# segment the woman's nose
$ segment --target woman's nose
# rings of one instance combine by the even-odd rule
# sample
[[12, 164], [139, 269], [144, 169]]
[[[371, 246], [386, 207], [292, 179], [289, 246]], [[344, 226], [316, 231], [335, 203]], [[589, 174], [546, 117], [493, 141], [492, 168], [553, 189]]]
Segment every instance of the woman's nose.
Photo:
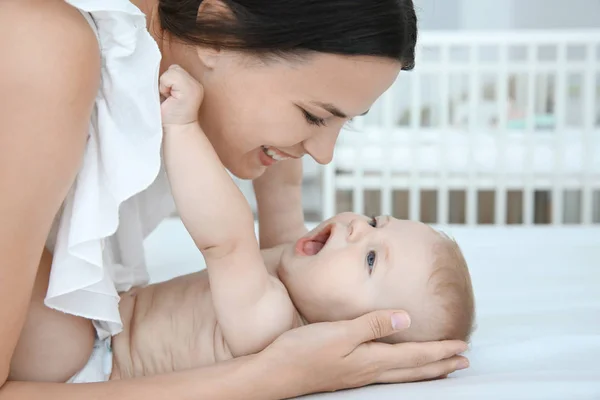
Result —
[[303, 142], [305, 151], [318, 163], [322, 165], [329, 164], [333, 158], [334, 149], [340, 130], [337, 129], [329, 132], [321, 132], [316, 134]]

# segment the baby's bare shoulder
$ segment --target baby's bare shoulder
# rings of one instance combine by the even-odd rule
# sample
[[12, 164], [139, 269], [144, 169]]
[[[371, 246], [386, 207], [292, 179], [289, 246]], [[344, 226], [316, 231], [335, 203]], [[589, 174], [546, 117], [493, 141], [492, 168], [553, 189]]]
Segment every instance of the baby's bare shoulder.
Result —
[[258, 308], [263, 310], [272, 317], [267, 321], [272, 325], [264, 327], [273, 334], [280, 334], [297, 326], [298, 311], [297, 311], [286, 287], [277, 277], [271, 276], [271, 288], [267, 293]]

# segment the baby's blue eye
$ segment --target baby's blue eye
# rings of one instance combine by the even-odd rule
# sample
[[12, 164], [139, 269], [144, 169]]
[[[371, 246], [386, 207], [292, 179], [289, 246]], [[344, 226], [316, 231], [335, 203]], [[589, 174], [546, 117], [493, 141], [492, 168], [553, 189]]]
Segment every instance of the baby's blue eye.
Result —
[[369, 267], [369, 274], [371, 274], [376, 260], [376, 252], [374, 251], [369, 251], [366, 259], [368, 267]]
[[377, 227], [377, 221], [376, 217], [371, 217], [370, 221], [369, 222], [370, 225], [375, 228]]

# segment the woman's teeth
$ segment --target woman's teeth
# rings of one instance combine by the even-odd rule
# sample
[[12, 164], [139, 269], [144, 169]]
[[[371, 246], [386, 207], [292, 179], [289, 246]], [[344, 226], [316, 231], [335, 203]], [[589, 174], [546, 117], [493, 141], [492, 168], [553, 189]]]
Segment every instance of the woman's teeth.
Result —
[[262, 146], [262, 150], [266, 155], [270, 157], [276, 161], [284, 161], [290, 159], [290, 157], [282, 155], [279, 151], [273, 148], [266, 146]]

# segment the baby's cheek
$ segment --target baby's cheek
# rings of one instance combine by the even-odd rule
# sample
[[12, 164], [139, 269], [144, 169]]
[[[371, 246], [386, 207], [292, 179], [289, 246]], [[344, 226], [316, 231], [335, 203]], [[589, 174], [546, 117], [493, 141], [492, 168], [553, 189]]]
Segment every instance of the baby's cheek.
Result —
[[337, 315], [337, 319], [342, 320], [354, 319], [366, 313], [374, 310], [371, 303], [365, 295], [365, 292], [358, 289], [351, 289], [351, 285], [346, 287], [342, 288], [336, 292], [336, 296], [333, 302], [335, 305], [335, 311]]
[[375, 310], [386, 309], [401, 310], [406, 310], [408, 306], [420, 300], [416, 300], [424, 297], [421, 296], [413, 297], [417, 292], [416, 287], [413, 293], [408, 293], [401, 288], [393, 285], [383, 285], [377, 289], [377, 294], [372, 296], [372, 306]]

